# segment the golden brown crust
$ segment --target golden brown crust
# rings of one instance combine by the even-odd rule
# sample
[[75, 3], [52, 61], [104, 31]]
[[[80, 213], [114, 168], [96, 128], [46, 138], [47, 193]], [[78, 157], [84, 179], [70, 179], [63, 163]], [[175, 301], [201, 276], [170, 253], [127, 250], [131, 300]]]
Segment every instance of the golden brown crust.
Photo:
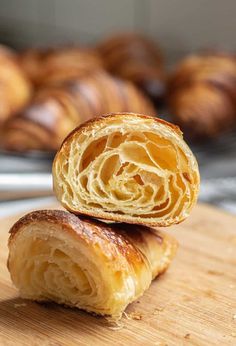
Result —
[[77, 126], [84, 122], [101, 114], [115, 110], [119, 111], [132, 110], [139, 112], [144, 111], [153, 115], [155, 111], [151, 103], [144, 97], [140, 91], [128, 82], [118, 80], [110, 76], [105, 72], [100, 72], [72, 81], [68, 82], [61, 86], [56, 86], [40, 89], [36, 94], [30, 105], [16, 116], [5, 123], [1, 141], [4, 148], [9, 150], [18, 151], [41, 150], [50, 151], [54, 151], [58, 149], [66, 135]]
[[[79, 133], [77, 132], [83, 130], [83, 128], [86, 128], [91, 125], [95, 124], [99, 124], [99, 122], [103, 122], [103, 120], [109, 117], [110, 118], [119, 116], [123, 116], [127, 115], [127, 112], [114, 112], [102, 115], [101, 115], [86, 122], [77, 127], [72, 131], [67, 136], [62, 143], [61, 148], [65, 142], [75, 134]], [[182, 136], [182, 132], [178, 126], [159, 118], [148, 115], [143, 114], [139, 114], [131, 112], [129, 112], [130, 115], [134, 115], [136, 117], [142, 118], [151, 119], [158, 123], [168, 126], [173, 130], [179, 135]]]
[[[61, 210], [44, 210], [31, 212], [19, 220], [10, 230], [8, 267], [14, 284], [18, 287], [22, 297], [39, 301], [52, 300], [62, 304], [81, 308], [87, 311], [103, 315], [110, 315], [115, 318], [119, 318], [128, 304], [144, 293], [151, 283], [152, 279], [166, 270], [175, 254], [177, 247], [177, 243], [172, 237], [156, 230], [155, 233], [149, 228], [121, 224], [117, 225], [108, 225], [96, 220], [79, 217]], [[18, 256], [21, 252], [25, 256]]]
[[142, 90], [155, 101], [160, 101], [163, 97], [165, 90], [165, 75], [162, 55], [158, 46], [152, 41], [140, 34], [128, 33], [113, 36], [105, 40], [98, 45], [98, 51], [101, 55], [104, 61], [104, 65], [108, 71], [120, 77], [131, 81], [137, 85]]
[[214, 137], [226, 130], [230, 128], [235, 121], [236, 103], [236, 62], [234, 57], [229, 55], [213, 53], [212, 54], [194, 55], [186, 58], [176, 67], [170, 78], [168, 85], [168, 101], [175, 119], [183, 129], [186, 134], [194, 138]]
[[[103, 219], [152, 226], [165, 226], [183, 221], [188, 215], [190, 210], [196, 201], [199, 187], [199, 174], [197, 164], [193, 155], [182, 139], [182, 134], [178, 127], [159, 119], [144, 115], [129, 113], [114, 113], [90, 121], [75, 129], [64, 141], [54, 160], [53, 166], [54, 190], [58, 199], [66, 209], [77, 214], [83, 214]], [[121, 169], [115, 168], [118, 163], [110, 163], [102, 174], [97, 161], [110, 155], [120, 156], [128, 154], [122, 154], [122, 149], [113, 149], [117, 152], [111, 155], [112, 151], [95, 144], [91, 154], [86, 154], [93, 143], [99, 143], [100, 135], [103, 141], [109, 142], [109, 136], [113, 136], [113, 131], [121, 136], [132, 136], [132, 130], [135, 136], [143, 136], [145, 131], [151, 131], [154, 137], [150, 133], [148, 141], [154, 142], [148, 145], [147, 153], [151, 149], [150, 145], [154, 148], [160, 139], [162, 150], [162, 157], [159, 164], [163, 165], [170, 154], [170, 162], [166, 161], [166, 169], [162, 172], [158, 168], [156, 173], [152, 173], [153, 160], [149, 167], [142, 164], [143, 153], [141, 149], [144, 143], [138, 139], [133, 142], [136, 147], [137, 153], [130, 151], [131, 158], [123, 159]], [[129, 206], [130, 210], [125, 212], [127, 203], [123, 199], [119, 200], [119, 195], [124, 193], [130, 195], [129, 188], [134, 190], [132, 199], [138, 191], [145, 191], [146, 196], [150, 194], [149, 183], [153, 190], [158, 189], [160, 196], [151, 194], [143, 200], [157, 198], [152, 206], [147, 207], [147, 212], [139, 199], [133, 201], [133, 207]], [[101, 197], [102, 193], [116, 195], [116, 201], [111, 197]], [[175, 208], [174, 217], [168, 217], [171, 208]], [[75, 168], [73, 153], [76, 149], [76, 157]], [[87, 164], [85, 155], [90, 155], [91, 157]], [[172, 148], [172, 154], [168, 150], [163, 154], [167, 147]], [[158, 163], [158, 157], [154, 151], [151, 155], [155, 156]], [[129, 145], [129, 140], [124, 140], [125, 146]], [[140, 164], [136, 161], [140, 155]], [[176, 199], [175, 203], [171, 202], [172, 198]], [[115, 188], [116, 184], [120, 184], [119, 188]], [[126, 173], [122, 171], [128, 164], [126, 168]], [[116, 173], [110, 173], [114, 168]], [[166, 198], [163, 194], [165, 188]], [[71, 182], [76, 181], [76, 186]], [[136, 155], [133, 161], [132, 155]], [[167, 179], [165, 183], [161, 179]], [[83, 138], [81, 143], [79, 137]], [[130, 162], [135, 162], [133, 166]], [[110, 178], [105, 178], [106, 174]], [[107, 193], [107, 189], [112, 192]], [[117, 203], [110, 207], [112, 203]], [[122, 141], [119, 145], [123, 146]]]
[[98, 54], [94, 51], [95, 50], [72, 46], [70, 47], [57, 47], [46, 49], [28, 49], [19, 56], [19, 61], [29, 77], [36, 86], [61, 84], [67, 81], [80, 78], [91, 72], [95, 72], [102, 69], [102, 62]]
[[[103, 238], [103, 240], [110, 244], [111, 243], [115, 245], [120, 253], [127, 258], [128, 261], [137, 263], [144, 261], [137, 248], [133, 247], [127, 239], [125, 228], [131, 228], [127, 231], [133, 231], [132, 237], [135, 242], [137, 240], [142, 242], [142, 238], [137, 230], [138, 226], [133, 226], [135, 227], [120, 224], [121, 225], [109, 225], [97, 220], [88, 218], [81, 216], [80, 218], [71, 213], [61, 210], [40, 210], [38, 211], [34, 211], [24, 216], [15, 223], [10, 230], [9, 244], [14, 241], [14, 237], [27, 225], [29, 225], [33, 222], [38, 222], [42, 221], [54, 224], [58, 224], [63, 227], [63, 230], [72, 233], [87, 242], [95, 244], [98, 236]], [[152, 232], [150, 229], [144, 228], [142, 232]], [[159, 234], [159, 241], [163, 239]]]
[[29, 99], [31, 95], [31, 86], [23, 71], [18, 64], [16, 57], [13, 51], [12, 51], [2, 46], [0, 48], [0, 83], [1, 87], [0, 96], [0, 127], [4, 121], [13, 115], [25, 106]]

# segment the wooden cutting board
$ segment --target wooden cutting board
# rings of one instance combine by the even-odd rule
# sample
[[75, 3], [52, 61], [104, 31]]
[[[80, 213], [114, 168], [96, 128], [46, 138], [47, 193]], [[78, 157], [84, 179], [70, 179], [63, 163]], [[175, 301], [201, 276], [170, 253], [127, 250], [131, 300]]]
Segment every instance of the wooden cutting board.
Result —
[[179, 241], [180, 245], [177, 256], [167, 273], [153, 282], [149, 290], [136, 302], [130, 305], [127, 311], [127, 316], [122, 318], [121, 325], [115, 330], [105, 319], [91, 316], [78, 310], [65, 308], [53, 304], [41, 305], [18, 298], [18, 291], [12, 286], [6, 266], [8, 229], [17, 217], [7, 218], [1, 220], [0, 242], [1, 246], [0, 257], [0, 345], [38, 345], [42, 346], [105, 345], [166, 345], [170, 346], [193, 345], [204, 345], [208, 346], [217, 345], [236, 345], [236, 218], [219, 210], [203, 205], [198, 205], [189, 219], [180, 225], [170, 228], [170, 232], [174, 234]]

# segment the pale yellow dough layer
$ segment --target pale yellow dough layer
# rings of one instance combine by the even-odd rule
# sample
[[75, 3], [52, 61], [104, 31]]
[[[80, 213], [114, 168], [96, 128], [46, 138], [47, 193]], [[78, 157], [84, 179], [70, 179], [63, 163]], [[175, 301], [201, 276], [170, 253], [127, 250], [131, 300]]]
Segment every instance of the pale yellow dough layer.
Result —
[[85, 214], [103, 219], [149, 225], [166, 226], [180, 222], [188, 216], [197, 199], [199, 187], [199, 173], [196, 159], [182, 137], [181, 131], [175, 126], [157, 118], [130, 113], [118, 113], [102, 117], [86, 123], [75, 130], [66, 138], [56, 156], [53, 166], [53, 172], [54, 190], [59, 201], [63, 204], [65, 208], [77, 214]]

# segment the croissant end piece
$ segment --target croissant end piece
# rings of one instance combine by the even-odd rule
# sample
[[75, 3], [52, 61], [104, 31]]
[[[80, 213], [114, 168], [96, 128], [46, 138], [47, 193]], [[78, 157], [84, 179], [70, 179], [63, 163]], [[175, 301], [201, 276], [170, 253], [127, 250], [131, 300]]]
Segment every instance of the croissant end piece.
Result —
[[156, 276], [166, 270], [176, 252], [177, 242], [170, 236], [161, 232], [155, 233], [149, 228], [138, 226], [121, 224], [112, 227], [97, 221], [86, 219], [81, 219], [74, 215], [64, 211], [50, 210], [32, 212], [25, 216], [16, 223], [10, 230], [8, 267], [11, 274], [12, 281], [19, 290], [22, 297], [38, 301], [52, 301], [103, 315], [110, 315], [115, 318], [119, 318], [128, 304], [144, 293]]
[[115, 113], [99, 118], [88, 122], [74, 130], [65, 140], [55, 158], [53, 166], [53, 176], [55, 193], [59, 201], [69, 210], [76, 214], [85, 214], [102, 219], [155, 226], [166, 226], [183, 221], [188, 215], [196, 201], [199, 187], [199, 174], [197, 162], [191, 151], [183, 139], [179, 128], [164, 121], [156, 118], [132, 113]]

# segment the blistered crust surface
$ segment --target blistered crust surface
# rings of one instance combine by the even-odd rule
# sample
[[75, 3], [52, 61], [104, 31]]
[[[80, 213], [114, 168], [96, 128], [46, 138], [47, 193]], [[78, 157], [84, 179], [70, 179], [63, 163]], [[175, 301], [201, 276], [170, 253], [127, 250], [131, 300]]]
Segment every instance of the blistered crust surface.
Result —
[[196, 201], [199, 187], [199, 175], [197, 163], [192, 153], [182, 137], [181, 133], [177, 127], [156, 118], [128, 113], [117, 113], [86, 123], [71, 133], [64, 142], [54, 161], [53, 168], [53, 175], [55, 192], [58, 198], [65, 207], [75, 213], [80, 213], [112, 220], [151, 225], [165, 226], [180, 222], [187, 217]]
[[12, 227], [9, 242], [9, 251], [8, 266], [13, 283], [19, 290], [22, 297], [39, 301], [51, 301], [76, 307], [103, 315], [110, 315], [115, 318], [119, 318], [128, 304], [144, 293], [153, 279], [167, 268], [176, 251], [177, 243], [173, 238], [158, 231], [154, 233], [151, 229], [140, 226], [124, 225], [109, 226], [98, 221], [81, 218], [64, 211], [49, 211], [45, 210], [31, 213], [22, 218]]

